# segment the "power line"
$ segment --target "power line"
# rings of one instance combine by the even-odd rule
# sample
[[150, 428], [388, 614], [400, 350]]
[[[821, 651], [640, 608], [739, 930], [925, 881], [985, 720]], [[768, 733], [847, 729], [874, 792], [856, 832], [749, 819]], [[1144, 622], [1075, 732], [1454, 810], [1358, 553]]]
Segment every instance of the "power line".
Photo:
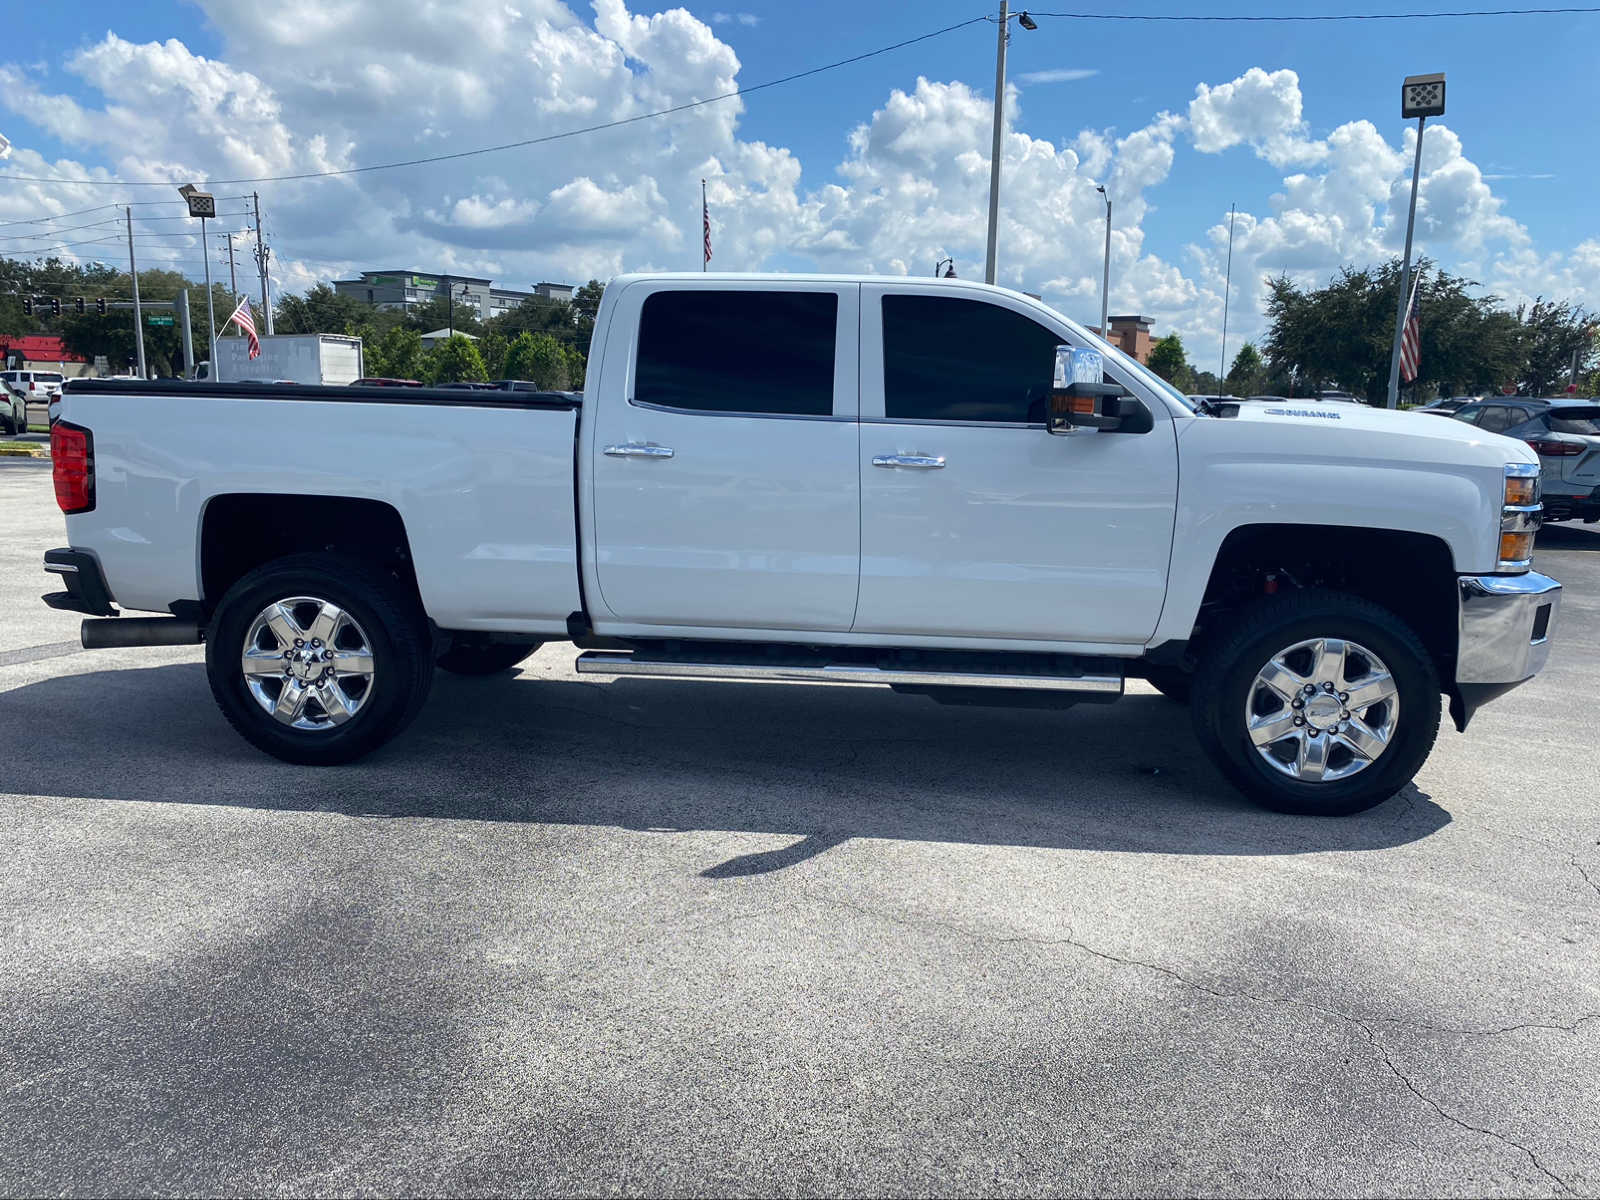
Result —
[[[325, 171], [281, 175], [202, 181], [212, 186], [297, 181], [337, 177], [456, 160], [544, 144], [660, 118], [762, 91], [889, 53], [985, 21], [987, 17], [977, 16], [933, 31], [843, 59], [765, 82], [643, 114], [527, 139], [469, 150], [393, 162]], [[89, 186], [174, 186], [170, 181], [128, 181], [19, 176], [0, 173], [0, 177], [36, 183], [56, 183]]]
[[1323, 14], [1222, 15], [1206, 14], [1111, 14], [1099, 12], [1072, 12], [1029, 10], [1030, 16], [1082, 20], [1164, 22], [1225, 22], [1246, 23], [1380, 21], [1503, 16], [1520, 16], [1600, 13], [1600, 6], [1590, 6], [1426, 12]]
[[[0, 228], [25, 224], [43, 224], [90, 213], [133, 206], [145, 207], [156, 206], [187, 205], [184, 199], [160, 200], [132, 201], [99, 205], [84, 209], [42, 217], [12, 220], [0, 222]], [[244, 200], [250, 197], [243, 195], [218, 197], [222, 200]], [[141, 221], [178, 219], [170, 217], [141, 217]], [[0, 178], [21, 179], [25, 177], [7, 175], [0, 171]], [[53, 180], [49, 182], [73, 182], [69, 180]], [[180, 219], [193, 219], [185, 216]]]

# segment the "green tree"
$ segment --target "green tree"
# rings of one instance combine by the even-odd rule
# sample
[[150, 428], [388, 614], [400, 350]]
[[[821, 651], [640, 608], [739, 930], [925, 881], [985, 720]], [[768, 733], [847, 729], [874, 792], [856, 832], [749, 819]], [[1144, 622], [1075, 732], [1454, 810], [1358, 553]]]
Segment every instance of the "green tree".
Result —
[[[1400, 272], [1399, 261], [1359, 270], [1346, 267], [1322, 289], [1302, 290], [1285, 276], [1268, 281], [1267, 314], [1272, 325], [1264, 344], [1272, 373], [1286, 377], [1293, 387], [1310, 390], [1331, 384], [1367, 397], [1371, 404], [1385, 403]], [[1417, 294], [1421, 348], [1419, 377], [1413, 386], [1413, 395], [1436, 389], [1447, 394], [1490, 390], [1506, 380], [1520, 378], [1524, 352], [1518, 319], [1498, 308], [1494, 297], [1473, 297], [1467, 292], [1477, 284], [1439, 270], [1425, 258], [1417, 263], [1421, 278]]]
[[1159, 376], [1185, 391], [1191, 381], [1191, 373], [1180, 336], [1174, 333], [1157, 340], [1151, 348], [1146, 365]]
[[505, 367], [507, 378], [527, 380], [546, 390], [567, 390], [571, 385], [574, 374], [581, 379], [581, 358], [576, 351], [564, 346], [551, 334], [523, 332], [513, 340], [507, 352]]
[[1564, 394], [1569, 380], [1575, 353], [1580, 379], [1595, 362], [1595, 317], [1567, 301], [1547, 301], [1540, 297], [1530, 306], [1519, 306], [1517, 310], [1523, 365], [1519, 383], [1524, 394], [1539, 396]]
[[418, 332], [400, 325], [380, 334], [369, 325], [360, 331], [364, 345], [366, 374], [370, 376], [407, 379], [422, 379], [424, 374], [424, 354]]
[[508, 347], [508, 338], [491, 328], [482, 337], [478, 344], [479, 351], [490, 379], [508, 378], [503, 373]]
[[336, 292], [329, 284], [315, 284], [304, 296], [283, 296], [275, 310], [274, 327], [276, 334], [351, 334], [360, 326], [371, 321], [374, 309], [357, 298]]
[[1225, 394], [1241, 397], [1256, 394], [1264, 369], [1264, 363], [1254, 343], [1245, 342], [1237, 353], [1225, 379]]
[[605, 286], [597, 280], [593, 279], [581, 286], [575, 292], [571, 304], [579, 322], [587, 321], [590, 329], [592, 329]]
[[483, 360], [475, 344], [468, 338], [459, 333], [438, 343], [424, 357], [423, 378], [428, 384], [469, 381], [487, 381], [487, 375]]

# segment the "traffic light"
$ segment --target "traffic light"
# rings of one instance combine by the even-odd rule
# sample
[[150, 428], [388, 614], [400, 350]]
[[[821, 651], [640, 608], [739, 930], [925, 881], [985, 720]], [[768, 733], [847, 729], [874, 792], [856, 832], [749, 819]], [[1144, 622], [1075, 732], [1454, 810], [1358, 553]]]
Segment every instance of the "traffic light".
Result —
[[107, 311], [107, 303], [104, 297], [96, 299], [96, 310], [99, 315], [105, 315]]
[[79, 297], [75, 301], [75, 310], [78, 315], [83, 315], [86, 310], [85, 298]]
[[59, 316], [61, 313], [61, 300], [55, 296], [50, 299], [51, 316]]
[[22, 303], [24, 315], [32, 315], [34, 308], [34, 300], [30, 297], [24, 297]]

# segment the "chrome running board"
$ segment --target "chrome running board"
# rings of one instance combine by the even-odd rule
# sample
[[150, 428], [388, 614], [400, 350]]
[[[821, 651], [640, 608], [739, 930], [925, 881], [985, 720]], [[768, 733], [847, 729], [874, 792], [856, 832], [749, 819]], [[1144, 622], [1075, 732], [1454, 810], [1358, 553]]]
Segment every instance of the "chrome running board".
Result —
[[579, 654], [575, 665], [578, 673], [740, 681], [779, 681], [927, 687], [982, 688], [1119, 695], [1123, 692], [1123, 676], [1103, 674], [1064, 674], [1022, 669], [1011, 671], [976, 671], [942, 668], [893, 668], [861, 662], [733, 661], [711, 656], [661, 655], [639, 651], [590, 650]]

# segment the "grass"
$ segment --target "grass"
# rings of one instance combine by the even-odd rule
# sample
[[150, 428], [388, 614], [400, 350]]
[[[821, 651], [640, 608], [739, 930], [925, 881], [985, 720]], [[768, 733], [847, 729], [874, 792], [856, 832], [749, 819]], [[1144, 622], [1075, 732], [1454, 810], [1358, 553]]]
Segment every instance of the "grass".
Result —
[[27, 454], [34, 455], [40, 450], [40, 445], [35, 442], [25, 442], [5, 440], [0, 440], [0, 454], [15, 455]]

